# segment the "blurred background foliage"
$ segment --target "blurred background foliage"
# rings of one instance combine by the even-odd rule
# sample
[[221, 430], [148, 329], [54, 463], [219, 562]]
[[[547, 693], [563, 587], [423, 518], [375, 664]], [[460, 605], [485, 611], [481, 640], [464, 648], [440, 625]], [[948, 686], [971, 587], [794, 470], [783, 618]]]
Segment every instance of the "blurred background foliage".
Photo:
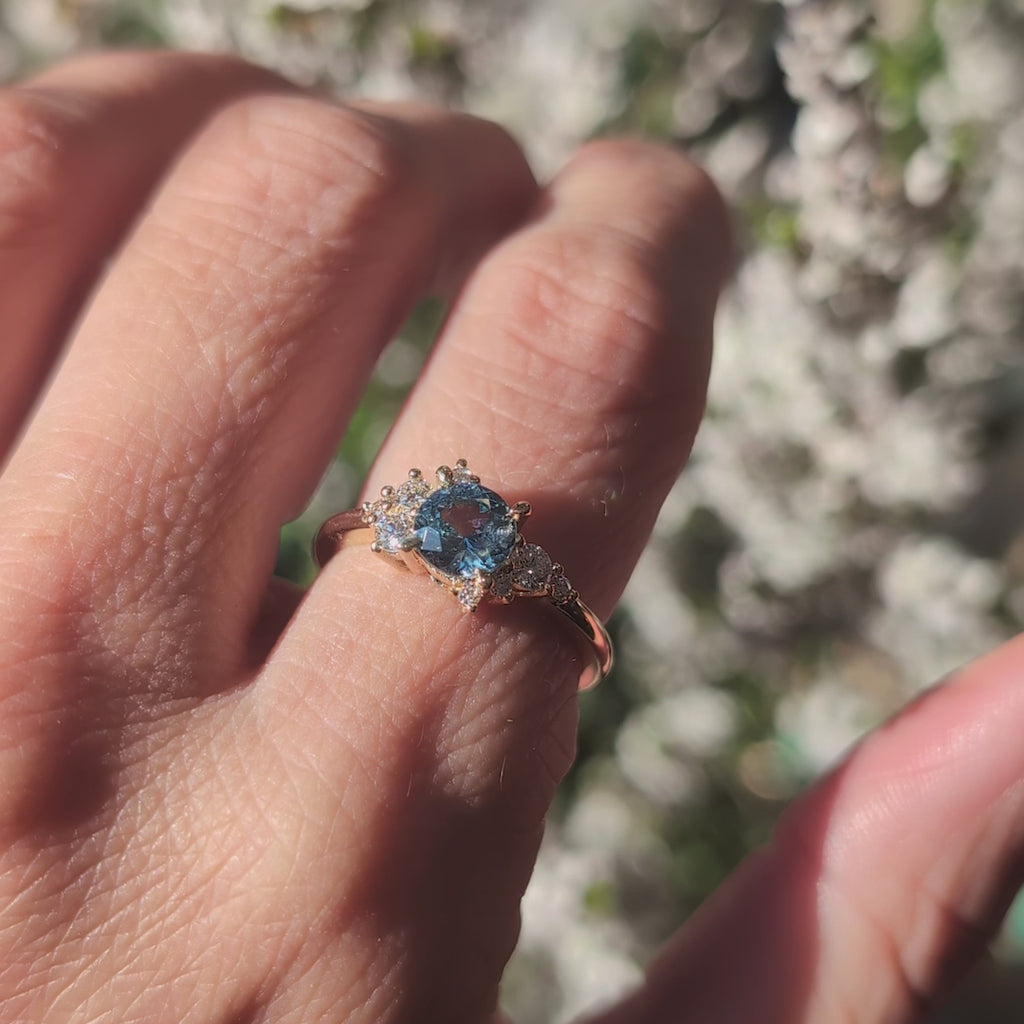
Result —
[[[707, 422], [612, 625], [621, 655], [615, 675], [583, 701], [579, 760], [559, 797], [524, 909], [523, 939], [508, 972], [505, 1001], [518, 1022], [565, 1020], [635, 982], [649, 953], [769, 831], [784, 803], [915, 691], [1020, 629], [1024, 613], [1024, 0], [481, 0], [0, 0], [0, 78], [10, 80], [68, 51], [104, 46], [182, 46], [235, 51], [330, 93], [433, 99], [501, 120], [519, 136], [542, 177], [584, 138], [625, 131], [685, 146], [713, 173], [734, 208], [740, 262], [720, 313]], [[304, 584], [313, 576], [307, 553], [312, 530], [327, 514], [355, 500], [377, 449], [444, 319], [444, 308], [432, 300], [422, 303], [386, 353], [326, 479], [306, 515], [283, 530], [279, 570]], [[1021, 1020], [1024, 904], [1019, 904], [989, 961], [936, 1023]]]

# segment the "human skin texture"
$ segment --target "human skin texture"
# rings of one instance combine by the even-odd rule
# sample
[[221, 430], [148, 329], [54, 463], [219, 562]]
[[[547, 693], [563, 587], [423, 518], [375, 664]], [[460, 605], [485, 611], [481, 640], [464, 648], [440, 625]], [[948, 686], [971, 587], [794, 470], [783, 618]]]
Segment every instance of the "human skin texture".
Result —
[[[490, 1022], [548, 805], [573, 756], [581, 649], [568, 625], [530, 602], [464, 614], [448, 593], [361, 550], [341, 549], [304, 596], [271, 577], [280, 525], [301, 511], [328, 463], [382, 347], [425, 291], [451, 299], [449, 319], [370, 476], [371, 489], [464, 456], [489, 487], [534, 506], [528, 536], [551, 552], [598, 614], [610, 613], [687, 454], [703, 408], [715, 301], [729, 266], [728, 221], [713, 185], [678, 152], [630, 140], [588, 144], [543, 188], [503, 130], [466, 116], [412, 106], [331, 103], [231, 59], [166, 53], [91, 55], [0, 92], [0, 587], [0, 1020], [13, 1023]], [[601, 1022], [898, 1022], [914, 1020], [983, 946], [1016, 887], [1020, 865], [1024, 647], [1016, 641], [956, 675], [866, 742], [787, 813], [775, 837], [691, 920], [652, 966], [648, 983]]]

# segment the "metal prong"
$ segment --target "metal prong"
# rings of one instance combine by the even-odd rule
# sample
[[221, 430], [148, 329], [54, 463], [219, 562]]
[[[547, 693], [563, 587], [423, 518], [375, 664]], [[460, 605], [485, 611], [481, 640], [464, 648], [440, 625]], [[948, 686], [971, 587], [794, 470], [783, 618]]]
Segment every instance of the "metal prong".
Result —
[[464, 469], [468, 468], [468, 461], [464, 458], [459, 458], [455, 464], [457, 468]]
[[436, 475], [441, 487], [446, 487], [451, 485], [454, 479], [453, 470], [445, 464], [437, 468]]
[[416, 468], [413, 468], [409, 470], [408, 476], [411, 481], [419, 481], [422, 477], [422, 473], [420, 469]]
[[526, 501], [522, 501], [514, 503], [510, 510], [511, 517], [516, 524], [532, 515], [532, 507], [530, 503]]
[[370, 547], [371, 552], [378, 553], [382, 552], [382, 548], [379, 542], [375, 540], [376, 541], [371, 542]]
[[364, 515], [368, 515], [372, 513], [373, 509], [372, 503], [368, 501], [364, 501], [361, 506], [361, 511]]
[[422, 546], [423, 538], [416, 533], [411, 533], [402, 538], [399, 542], [398, 546], [401, 551], [408, 552], [418, 549]]
[[393, 487], [389, 485], [384, 485], [380, 491], [380, 497], [384, 499], [389, 499], [393, 497], [395, 493], [395, 491]]

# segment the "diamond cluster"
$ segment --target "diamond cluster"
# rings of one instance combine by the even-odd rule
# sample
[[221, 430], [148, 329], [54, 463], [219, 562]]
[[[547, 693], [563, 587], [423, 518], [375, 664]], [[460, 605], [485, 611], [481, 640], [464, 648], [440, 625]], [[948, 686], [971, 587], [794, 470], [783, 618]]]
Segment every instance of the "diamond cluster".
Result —
[[546, 596], [556, 604], [564, 604], [578, 597], [561, 569], [540, 546], [524, 543], [517, 526], [531, 512], [527, 502], [509, 506], [499, 495], [480, 485], [479, 478], [470, 472], [465, 460], [459, 460], [453, 469], [443, 465], [437, 470], [435, 487], [426, 481], [419, 470], [413, 469], [400, 487], [382, 487], [379, 499], [362, 505], [363, 521], [375, 531], [372, 549], [396, 558], [416, 557], [437, 581], [455, 593], [465, 609], [473, 611], [486, 596], [503, 604], [524, 596]]
[[560, 565], [554, 563], [541, 547], [531, 544], [523, 544], [513, 551], [508, 560], [491, 575], [489, 591], [495, 599], [507, 602], [518, 596], [547, 595], [555, 604], [563, 604], [577, 596], [573, 590]]

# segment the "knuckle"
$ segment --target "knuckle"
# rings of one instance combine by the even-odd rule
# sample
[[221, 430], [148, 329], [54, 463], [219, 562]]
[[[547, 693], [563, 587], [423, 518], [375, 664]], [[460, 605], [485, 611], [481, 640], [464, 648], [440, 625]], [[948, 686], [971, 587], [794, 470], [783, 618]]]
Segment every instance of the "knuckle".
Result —
[[407, 136], [398, 124], [383, 118], [303, 96], [269, 93], [247, 97], [225, 107], [210, 126], [208, 140], [213, 160], [228, 164], [229, 176], [219, 176], [232, 201], [259, 213], [263, 225], [280, 224], [316, 237], [334, 236], [341, 230], [351, 233], [362, 217], [370, 216], [400, 196], [411, 182], [411, 163]]
[[639, 142], [607, 141], [585, 145], [551, 187], [557, 214], [508, 241], [485, 267], [467, 304], [477, 318], [498, 326], [526, 373], [551, 382], [547, 394], [557, 394], [560, 409], [622, 408], [625, 396], [632, 411], [638, 406], [673, 423], [701, 405], [710, 353], [711, 317], [723, 273], [722, 252], [728, 241], [719, 199], [711, 181], [682, 155], [670, 149]]
[[539, 441], [557, 428], [571, 449], [584, 453], [599, 453], [615, 478], [598, 480], [598, 471], [588, 454], [572, 470], [584, 473], [593, 486], [617, 490], [618, 459], [623, 451], [636, 445], [640, 432], [674, 432], [700, 401], [689, 401], [703, 379], [703, 367], [696, 365], [702, 346], [692, 343], [664, 282], [661, 251], [644, 239], [622, 230], [591, 224], [554, 227], [506, 245], [505, 253], [493, 263], [471, 302], [470, 314], [500, 336], [501, 365], [516, 369], [509, 375], [495, 375], [493, 353], [468, 344], [462, 372], [473, 380], [471, 391], [482, 399], [476, 415], [495, 417], [495, 410], [518, 410], [516, 430], [535, 430]]
[[531, 355], [573, 370], [608, 371], [613, 382], [631, 379], [621, 362], [643, 354], [669, 328], [653, 262], [654, 254], [643, 241], [627, 233], [602, 227], [580, 227], [570, 230], [560, 227], [541, 239], [533, 239], [507, 261], [487, 303], [502, 302], [505, 306], [503, 322], [513, 326], [518, 339], [531, 349]]

